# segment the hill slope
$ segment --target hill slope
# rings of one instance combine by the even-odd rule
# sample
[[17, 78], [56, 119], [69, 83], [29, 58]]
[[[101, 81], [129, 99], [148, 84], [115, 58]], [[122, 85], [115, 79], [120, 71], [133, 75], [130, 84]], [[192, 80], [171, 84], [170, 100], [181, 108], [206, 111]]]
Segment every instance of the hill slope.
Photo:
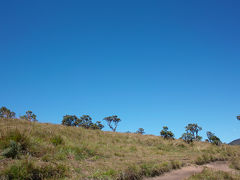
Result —
[[240, 139], [237, 139], [229, 143], [229, 145], [240, 145]]
[[[84, 179], [88, 178], [101, 179], [140, 179], [144, 176], [155, 176], [167, 171], [178, 168], [188, 163], [194, 163], [201, 164], [212, 161], [232, 158], [235, 156], [240, 156], [240, 147], [223, 145], [218, 147], [204, 142], [196, 142], [193, 144], [187, 144], [181, 140], [165, 140], [161, 137], [149, 135], [142, 135], [127, 133], [119, 133], [107, 132], [96, 130], [89, 130], [76, 127], [68, 127], [59, 125], [36, 123], [15, 119], [0, 119], [0, 153], [3, 153], [0, 157], [0, 179], [3, 177], [13, 179], [62, 179]], [[6, 154], [17, 153], [14, 159], [6, 157]]]

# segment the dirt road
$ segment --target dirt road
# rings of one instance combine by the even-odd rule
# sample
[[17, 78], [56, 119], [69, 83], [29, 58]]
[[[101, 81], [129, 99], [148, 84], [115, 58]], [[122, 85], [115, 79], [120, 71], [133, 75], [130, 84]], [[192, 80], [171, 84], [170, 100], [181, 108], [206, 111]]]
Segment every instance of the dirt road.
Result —
[[171, 171], [171, 172], [166, 173], [161, 176], [152, 178], [147, 178], [144, 180], [183, 180], [187, 178], [188, 178], [193, 175], [201, 172], [204, 168], [204, 167], [211, 168], [211, 169], [223, 171], [228, 172], [234, 172], [234, 170], [230, 168], [228, 162], [224, 161], [216, 161], [218, 162], [214, 162], [200, 166], [195, 165], [184, 167], [180, 169]]

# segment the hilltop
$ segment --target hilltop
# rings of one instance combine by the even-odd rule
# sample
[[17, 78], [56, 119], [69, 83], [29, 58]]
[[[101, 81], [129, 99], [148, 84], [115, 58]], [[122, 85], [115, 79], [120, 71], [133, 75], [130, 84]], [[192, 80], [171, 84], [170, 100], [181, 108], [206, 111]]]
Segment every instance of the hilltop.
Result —
[[[156, 176], [168, 171], [179, 168], [188, 164], [203, 164], [211, 161], [236, 159], [240, 157], [240, 148], [236, 146], [223, 145], [219, 146], [213, 145], [207, 142], [196, 142], [188, 144], [181, 140], [167, 140], [158, 136], [129, 133], [108, 132], [99, 130], [91, 130], [78, 127], [70, 127], [45, 123], [31, 122], [26, 120], [12, 119], [6, 119], [2, 118], [0, 121], [0, 152], [3, 156], [0, 156], [0, 178], [19, 179], [140, 179], [145, 176]], [[15, 158], [6, 157], [6, 152], [11, 155], [16, 153]]]
[[229, 143], [229, 145], [240, 145], [240, 139], [237, 139]]

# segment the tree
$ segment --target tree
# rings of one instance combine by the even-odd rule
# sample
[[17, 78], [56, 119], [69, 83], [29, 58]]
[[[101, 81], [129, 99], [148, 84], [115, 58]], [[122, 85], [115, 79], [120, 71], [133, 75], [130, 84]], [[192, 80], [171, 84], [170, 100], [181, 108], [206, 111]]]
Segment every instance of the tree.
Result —
[[88, 115], [82, 115], [79, 119], [77, 116], [73, 115], [66, 115], [63, 117], [62, 124], [62, 125], [69, 126], [74, 126], [81, 127], [87, 129], [97, 129], [101, 130], [104, 126], [105, 125], [102, 125], [100, 121], [98, 121], [95, 123], [92, 122], [92, 118]]
[[100, 130], [105, 126], [103, 125], [102, 125], [100, 121], [98, 121], [95, 123], [92, 122], [92, 118], [88, 115], [82, 115], [78, 120], [77, 119], [76, 126], [82, 127], [88, 129], [100, 129]]
[[88, 129], [92, 127], [93, 126], [92, 119], [89, 115], [82, 115], [76, 122], [76, 126], [82, 127]]
[[236, 117], [238, 118], [236, 119], [240, 120], [240, 115]]
[[202, 137], [198, 135], [198, 132], [202, 130], [202, 128], [196, 124], [188, 124], [185, 128], [186, 133], [183, 134], [181, 138], [182, 139], [189, 143], [189, 142], [193, 142], [195, 139], [195, 141], [199, 141], [203, 138]]
[[20, 118], [26, 120], [36, 122], [37, 121], [36, 117], [37, 117], [32, 111], [28, 111], [27, 110], [26, 115], [20, 116]]
[[160, 135], [166, 139], [174, 139], [174, 134], [170, 131], [168, 131], [168, 127], [167, 126], [163, 126], [163, 130], [161, 130]]
[[98, 121], [92, 125], [91, 129], [99, 129], [100, 130], [104, 128], [104, 125], [100, 123], [102, 122], [100, 121]]
[[208, 141], [213, 144], [217, 145], [221, 145], [221, 140], [216, 136], [215, 135], [215, 134], [209, 131], [207, 133]]
[[136, 132], [138, 134], [145, 134], [144, 129], [143, 128], [139, 128]]
[[73, 115], [66, 115], [63, 117], [62, 124], [62, 125], [69, 126], [76, 126], [78, 120], [77, 116]]
[[102, 120], [105, 120], [110, 128], [114, 131], [112, 132], [115, 132], [119, 122], [122, 120], [116, 116], [118, 115], [114, 115], [112, 116], [106, 117]]
[[198, 132], [202, 130], [202, 128], [196, 124], [187, 124], [189, 125], [185, 127], [185, 129], [187, 133], [191, 133], [193, 136], [195, 141], [196, 140], [201, 140], [202, 138], [202, 137], [198, 135]]
[[193, 142], [194, 138], [194, 136], [190, 133], [183, 133], [183, 135], [179, 138], [182, 139], [186, 142], [189, 143]]
[[0, 118], [15, 118], [15, 113], [8, 109], [4, 106], [0, 108]]

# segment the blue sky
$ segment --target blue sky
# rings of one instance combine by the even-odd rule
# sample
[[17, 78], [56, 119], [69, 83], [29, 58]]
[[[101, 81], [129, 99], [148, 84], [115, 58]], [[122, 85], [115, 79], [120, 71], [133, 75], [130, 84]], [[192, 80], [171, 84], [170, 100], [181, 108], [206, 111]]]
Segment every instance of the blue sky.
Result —
[[21, 1], [0, 1], [0, 59], [1, 71], [0, 106], [6, 106], [20, 115], [30, 109], [36, 114], [40, 122], [60, 123], [63, 115], [70, 114], [80, 115], [89, 114], [95, 121], [100, 120], [107, 116], [117, 114], [122, 120], [117, 130], [121, 132], [134, 131], [141, 127], [149, 134], [159, 135], [162, 126], [166, 125], [179, 137], [184, 131], [184, 127], [189, 123], [198, 123], [204, 130], [199, 134], [205, 137], [206, 130], [216, 133], [225, 143], [240, 137], [239, 129], [240, 122], [235, 119], [240, 112], [240, 85], [239, 81], [240, 53], [240, 1], [204, 0], [200, 1], [184, 0], [177, 0], [161, 1], [157, 0], [145, 1], [139, 0], [103, 1], [93, 0], [87, 1], [75, 0], [65, 1], [61, 0]]

